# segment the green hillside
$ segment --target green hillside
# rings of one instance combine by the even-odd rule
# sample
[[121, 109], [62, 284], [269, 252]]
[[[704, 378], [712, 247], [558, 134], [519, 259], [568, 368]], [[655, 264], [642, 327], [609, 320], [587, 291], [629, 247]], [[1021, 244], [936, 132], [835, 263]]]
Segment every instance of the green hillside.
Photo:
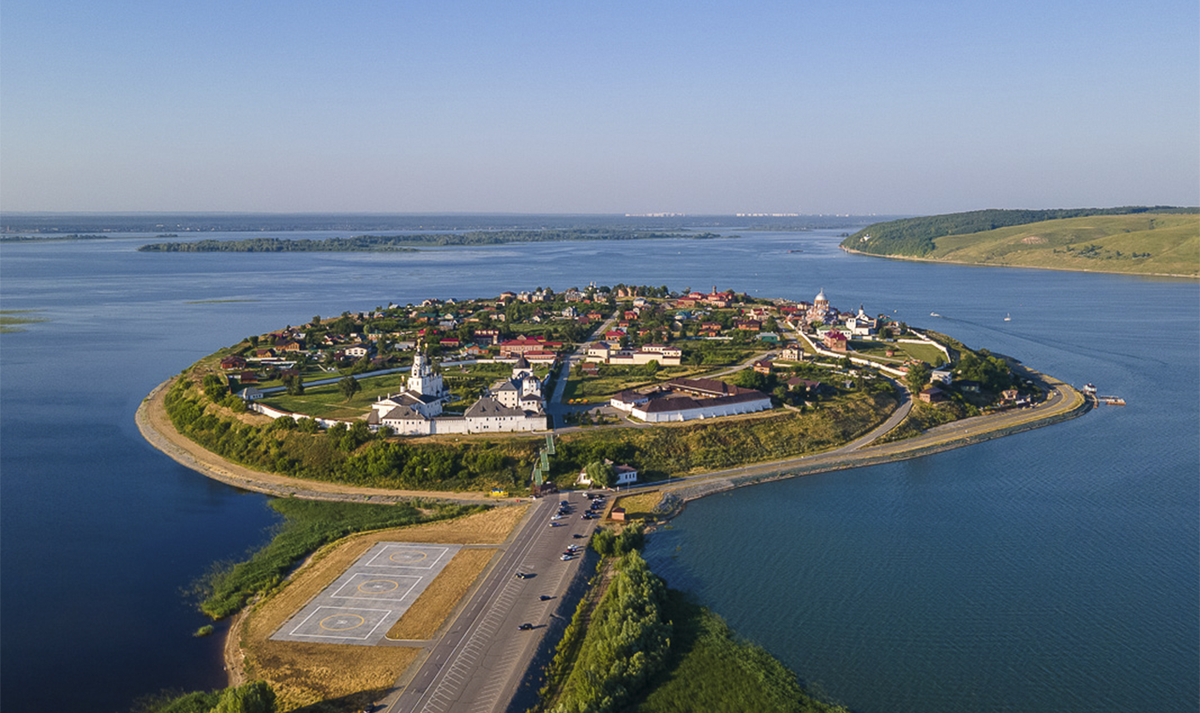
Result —
[[1006, 266], [1200, 277], [1200, 212], [1193, 208], [1116, 209], [1065, 211], [984, 211], [887, 222], [871, 226], [843, 241], [842, 246], [857, 252], [892, 257], [903, 257], [981, 265]]

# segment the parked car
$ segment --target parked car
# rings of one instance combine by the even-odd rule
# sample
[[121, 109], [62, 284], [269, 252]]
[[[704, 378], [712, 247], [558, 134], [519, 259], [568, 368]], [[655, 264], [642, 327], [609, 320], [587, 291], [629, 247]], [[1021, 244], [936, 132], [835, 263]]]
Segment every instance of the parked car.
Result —
[[530, 623], [523, 623], [517, 628], [522, 631], [531, 630], [535, 627]]

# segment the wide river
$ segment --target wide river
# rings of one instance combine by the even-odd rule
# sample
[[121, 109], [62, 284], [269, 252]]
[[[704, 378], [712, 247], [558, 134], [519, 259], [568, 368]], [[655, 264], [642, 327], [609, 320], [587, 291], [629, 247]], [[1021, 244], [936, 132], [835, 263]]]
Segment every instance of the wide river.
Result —
[[895, 262], [843, 254], [832, 231], [745, 234], [740, 239], [535, 244], [428, 250], [412, 254], [162, 254], [134, 252], [151, 237], [0, 246], [0, 307], [45, 320], [1, 337], [0, 385], [0, 707], [6, 712], [39, 710], [126, 711], [137, 696], [162, 690], [223, 686], [219, 638], [191, 638], [204, 622], [184, 590], [215, 561], [239, 556], [264, 541], [274, 520], [265, 497], [228, 488], [175, 464], [140, 439], [133, 413], [147, 391], [204, 355], [249, 335], [323, 316], [434, 297], [475, 297], [522, 289], [626, 283], [740, 290], [756, 296], [811, 300], [821, 288], [842, 309], [866, 307], [1014, 357], [1077, 386], [1090, 381], [1130, 402], [1063, 424], [918, 460], [757, 486], [696, 502], [648, 544], [647, 556], [673, 587], [685, 589], [793, 668], [815, 692], [861, 713], [995, 711], [1196, 711], [1200, 697], [1200, 288], [1196, 283], [1106, 275]]

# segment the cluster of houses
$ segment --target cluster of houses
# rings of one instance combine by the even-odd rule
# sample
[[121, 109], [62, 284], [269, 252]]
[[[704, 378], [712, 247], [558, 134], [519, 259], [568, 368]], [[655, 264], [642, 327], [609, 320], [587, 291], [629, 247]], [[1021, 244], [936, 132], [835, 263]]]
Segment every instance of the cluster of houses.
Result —
[[[417, 350], [405, 390], [373, 402], [366, 421], [373, 431], [386, 428], [396, 435], [416, 436], [544, 431], [549, 429], [543, 381], [534, 374], [534, 365], [554, 365], [565, 344], [536, 334], [504, 338], [504, 332], [487, 322], [505, 322], [505, 306], [557, 301], [552, 312], [536, 307], [530, 320], [557, 319], [597, 322], [606, 316], [593, 307], [593, 291], [569, 290], [562, 294], [540, 289], [529, 292], [505, 292], [493, 301], [462, 302], [429, 300], [410, 310], [404, 325], [412, 332], [383, 334], [371, 328], [371, 320], [359, 315], [356, 322], [365, 325], [363, 333], [323, 334], [314, 349], [334, 349], [337, 358], [370, 358], [378, 341], [386, 335], [394, 348]], [[844, 313], [831, 306], [823, 288], [812, 302], [779, 300], [769, 304], [729, 291], [693, 292], [661, 303], [637, 294], [638, 288], [619, 288], [616, 295], [629, 301], [617, 316], [618, 326], [587, 346], [581, 370], [586, 374], [598, 374], [598, 364], [679, 366], [684, 352], [674, 345], [654, 342], [629, 347], [630, 338], [661, 340], [657, 332], [682, 331], [682, 323], [699, 325], [689, 333], [712, 339], [728, 339], [723, 329], [744, 330], [769, 343], [780, 343], [776, 323], [801, 334], [818, 353], [842, 355], [850, 352], [850, 339], [872, 337], [887, 329], [886, 319], [869, 316], [861, 304], [857, 312]], [[676, 378], [645, 389], [623, 391], [610, 398], [608, 405], [646, 423], [668, 423], [748, 414], [772, 409], [771, 397], [763, 392], [705, 378]], [[442, 412], [451, 395], [418, 341], [402, 341], [414, 337], [469, 358], [488, 356], [514, 362], [510, 376], [494, 384], [461, 415]], [[246, 356], [224, 357], [220, 367], [244, 384], [256, 381], [251, 361], [269, 367], [277, 376], [298, 375], [294, 363], [307, 347], [304, 331], [290, 329], [265, 336], [263, 347]], [[917, 398], [933, 404], [943, 401], [952, 378], [949, 368], [935, 370], [930, 384]], [[785, 383], [814, 396], [827, 387], [817, 381], [795, 377]], [[797, 363], [806, 359], [805, 350], [791, 342], [782, 346], [780, 361]], [[635, 483], [638, 473], [632, 466], [617, 465], [618, 484]], [[979, 384], [960, 380], [954, 387], [961, 391], [979, 391]], [[770, 374], [772, 361], [754, 363], [754, 370]], [[1020, 403], [1016, 390], [1003, 393], [1005, 403]], [[395, 319], [395, 306], [389, 307], [392, 314], [378, 313], [369, 317]], [[270, 415], [302, 416], [254, 407]], [[438, 335], [439, 330], [458, 330], [458, 336]], [[458, 328], [472, 321], [480, 323], [469, 331]], [[881, 368], [894, 376], [904, 372], [900, 369]], [[527, 305], [521, 308], [522, 320], [531, 314]], [[586, 473], [580, 473], [580, 482], [587, 484]], [[480, 320], [481, 306], [488, 319]]]

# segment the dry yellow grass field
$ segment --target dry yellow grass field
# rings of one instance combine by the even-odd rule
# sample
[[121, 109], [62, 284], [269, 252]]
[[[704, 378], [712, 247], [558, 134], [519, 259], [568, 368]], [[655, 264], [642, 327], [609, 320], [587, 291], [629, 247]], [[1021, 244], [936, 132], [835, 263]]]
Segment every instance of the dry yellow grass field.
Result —
[[[303, 709], [307, 713], [358, 709], [381, 696], [419, 655], [420, 648], [384, 646], [373, 647], [272, 641], [268, 638], [289, 618], [378, 541], [423, 542], [470, 545], [503, 543], [528, 509], [527, 505], [497, 508], [460, 519], [354, 535], [324, 548], [299, 569], [286, 586], [255, 606], [232, 626], [237, 647], [226, 647], [232, 686], [255, 678], [267, 681], [276, 692], [281, 712]], [[442, 621], [432, 622], [437, 610], [448, 614], [472, 583], [462, 584], [463, 573], [478, 566], [476, 576], [494, 552], [494, 548], [461, 550], [465, 564], [457, 564], [458, 555], [443, 572], [455, 571], [453, 586], [439, 585], [440, 575], [429, 587], [441, 591], [445, 600], [427, 602], [422, 608], [431, 613], [421, 616], [420, 630], [436, 630]]]
[[492, 548], [460, 550], [415, 602], [388, 632], [387, 638], [394, 640], [426, 640], [432, 637], [485, 568], [498, 549]]
[[636, 520], [653, 519], [652, 510], [662, 500], [662, 492], [654, 491], [635, 495], [622, 497], [616, 500], [613, 506], [626, 509], [626, 520]]

